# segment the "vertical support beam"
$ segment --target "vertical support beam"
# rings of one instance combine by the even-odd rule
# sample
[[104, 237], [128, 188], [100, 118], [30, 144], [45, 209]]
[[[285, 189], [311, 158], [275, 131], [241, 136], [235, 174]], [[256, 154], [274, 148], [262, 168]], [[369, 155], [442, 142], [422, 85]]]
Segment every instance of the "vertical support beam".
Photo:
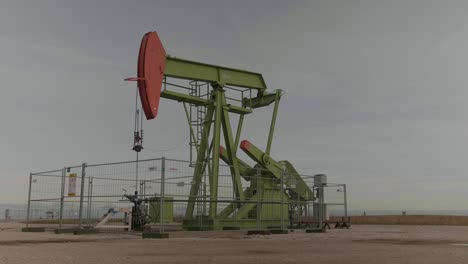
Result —
[[[211, 164], [212, 164], [210, 156], [210, 154], [213, 148], [213, 140], [211, 140], [210, 143], [209, 147], [206, 148], [206, 162], [204, 163], [204, 167], [202, 171], [205, 175], [206, 173], [206, 169], [207, 167], [208, 175], [208, 186], [211, 186], [212, 184], [212, 168]], [[206, 139], [203, 140], [206, 140], [208, 143], [209, 141], [209, 134]], [[205, 194], [205, 196], [203, 199], [204, 199], [206, 204], [207, 197]], [[215, 110], [213, 105], [213, 115]], [[215, 120], [211, 121], [214, 122], [214, 121]]]
[[30, 172], [29, 181], [29, 187], [28, 194], [27, 211], [27, 215], [26, 228], [30, 227], [29, 226], [30, 216], [30, 210], [31, 198], [32, 182], [32, 178], [33, 174], [31, 173]]
[[161, 164], [161, 177], [160, 196], [160, 233], [164, 233], [164, 210], [165, 192], [165, 173], [166, 169], [165, 162], [165, 157], [162, 157]]
[[[234, 187], [235, 193], [237, 200], [243, 201], [245, 197], [244, 196], [240, 175], [237, 157], [236, 156], [236, 147], [235, 143], [233, 139], [231, 127], [229, 117], [229, 113], [227, 109], [223, 109], [222, 122], [223, 132], [225, 140], [227, 152], [228, 154], [228, 158], [230, 162], [230, 169], [233, 180]], [[227, 105], [226, 99], [224, 93], [222, 93], [222, 100], [223, 106]], [[218, 159], [219, 161], [219, 150], [218, 152]], [[217, 150], [219, 147], [217, 144]]]
[[239, 116], [239, 120], [238, 123], [236, 136], [234, 148], [235, 148], [235, 152], [236, 152], [239, 145], [240, 136], [243, 124], [244, 118], [244, 114], [242, 114]]
[[86, 168], [87, 164], [85, 163], [82, 164], [81, 181], [80, 195], [79, 208], [79, 229], [83, 228], [82, 227], [82, 214], [83, 208], [84, 192], [85, 178], [86, 172]]
[[63, 228], [62, 227], [63, 217], [64, 197], [66, 172], [66, 168], [64, 168], [62, 169], [61, 186], [61, 192], [60, 201], [59, 218], [59, 229]]
[[221, 87], [214, 85], [215, 105], [214, 127], [213, 136], [213, 147], [214, 151], [212, 151], [212, 171], [210, 187], [210, 218], [216, 218], [217, 212], [218, 186], [219, 164], [219, 153], [221, 126], [222, 121], [223, 103], [223, 99], [222, 101], [224, 91], [221, 90]]
[[[196, 149], [198, 150], [198, 146], [196, 138], [194, 132], [191, 122], [190, 117], [190, 115], [187, 108], [186, 103], [183, 103], [183, 105], [185, 112], [186, 116], [190, 131], [190, 134], [192, 139], [195, 144]], [[193, 152], [190, 152], [190, 156], [192, 153]]]
[[272, 119], [268, 138], [267, 145], [265, 153], [269, 155], [270, 154], [271, 146], [273, 138], [276, 121], [278, 109], [280, 98], [280, 90], [276, 90], [275, 102], [274, 107]]
[[207, 151], [208, 147], [207, 145], [214, 111], [214, 107], [210, 105], [205, 116], [205, 121], [204, 128], [202, 134], [203, 139], [200, 144], [197, 153], [197, 161], [194, 172], [193, 179], [191, 185], [190, 193], [186, 211], [185, 216], [186, 219], [191, 219], [193, 216], [194, 207], [196, 198], [202, 178], [206, 161], [205, 158], [210, 154]]

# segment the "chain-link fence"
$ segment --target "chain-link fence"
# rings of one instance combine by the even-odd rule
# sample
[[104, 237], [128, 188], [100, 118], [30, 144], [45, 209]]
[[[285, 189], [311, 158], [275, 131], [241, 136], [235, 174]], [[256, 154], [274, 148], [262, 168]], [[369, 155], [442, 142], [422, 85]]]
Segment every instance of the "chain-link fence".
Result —
[[183, 230], [281, 229], [321, 227], [323, 222], [327, 220], [327, 195], [328, 189], [344, 188], [343, 197], [332, 202], [328, 206], [344, 206], [343, 216], [346, 216], [346, 192], [345, 185], [327, 184], [325, 175], [306, 176], [299, 174], [287, 163], [280, 172], [273, 173], [261, 168], [244, 166], [232, 167], [226, 165], [198, 164], [187, 161], [161, 158], [156, 159], [100, 164], [65, 167], [58, 170], [30, 174], [29, 194], [26, 225], [38, 225], [57, 230], [94, 228], [102, 230], [124, 231], [129, 230], [141, 231], [146, 229], [157, 230], [161, 232]]
[[26, 214], [27, 210], [26, 210], [25, 206], [5, 206], [9, 208], [1, 208], [4, 210], [0, 210], [1, 211], [3, 211], [4, 215], [3, 219], [0, 219], [0, 222], [18, 222], [25, 221], [27, 217]]

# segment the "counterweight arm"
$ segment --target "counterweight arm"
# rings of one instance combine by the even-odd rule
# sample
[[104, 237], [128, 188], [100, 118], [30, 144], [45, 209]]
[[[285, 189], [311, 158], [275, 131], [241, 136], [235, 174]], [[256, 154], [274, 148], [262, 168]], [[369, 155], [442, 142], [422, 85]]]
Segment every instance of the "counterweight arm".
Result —
[[254, 145], [247, 140], [243, 140], [240, 145], [240, 148], [251, 158], [255, 161], [262, 167], [270, 172], [276, 178], [280, 180], [284, 175], [284, 183], [287, 187], [295, 192], [304, 200], [312, 200], [314, 196], [312, 191], [307, 185], [292, 165], [292, 164], [286, 161], [277, 162], [267, 154], [259, 149]]

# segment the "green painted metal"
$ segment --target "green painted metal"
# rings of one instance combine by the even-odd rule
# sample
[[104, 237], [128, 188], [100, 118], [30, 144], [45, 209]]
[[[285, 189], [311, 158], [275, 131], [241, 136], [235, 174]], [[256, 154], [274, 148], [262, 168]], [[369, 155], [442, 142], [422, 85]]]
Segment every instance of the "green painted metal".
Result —
[[202, 180], [203, 173], [206, 167], [206, 163], [205, 158], [207, 154], [208, 137], [211, 127], [211, 121], [213, 117], [214, 110], [214, 106], [209, 106], [206, 113], [205, 118], [205, 123], [202, 138], [205, 140], [202, 140], [199, 146], [197, 154], [197, 161], [195, 169], [192, 183], [189, 196], [185, 217], [185, 218], [190, 219], [193, 217], [193, 213], [195, 204], [196, 197]]
[[[235, 216], [235, 219], [240, 220], [247, 217], [249, 212], [253, 211], [253, 209], [255, 209], [257, 204], [255, 203], [244, 203], [239, 209]], [[258, 194], [256, 194], [252, 196], [251, 195], [250, 200], [256, 201], [258, 199], [260, 199]], [[254, 219], [256, 220], [256, 216]]]
[[275, 161], [267, 154], [262, 151], [257, 147], [251, 143], [249, 143], [249, 147], [248, 150], [244, 149], [243, 149], [246, 154], [260, 165], [271, 173], [271, 175], [277, 179], [281, 179], [282, 176], [284, 171], [284, 167], [282, 164]]
[[[169, 223], [173, 222], [173, 216], [174, 206], [173, 197], [164, 197], [163, 204], [163, 222], [165, 223]], [[161, 220], [160, 214], [161, 210], [160, 205], [161, 207], [160, 197], [155, 197], [154, 201], [150, 202], [149, 205], [149, 213], [151, 220], [152, 223], [159, 223]]]
[[[240, 175], [238, 163], [236, 155], [236, 148], [235, 142], [232, 135], [232, 131], [229, 119], [229, 113], [227, 109], [223, 109], [222, 118], [223, 136], [224, 134], [225, 139], [228, 159], [230, 160], [230, 164], [233, 164], [230, 167], [231, 174], [233, 178], [234, 186], [234, 190], [237, 200], [243, 201], [245, 197], [244, 196]], [[223, 92], [222, 103], [223, 105], [227, 105], [226, 98]], [[219, 151], [214, 151], [218, 153], [219, 158]]]
[[[297, 193], [298, 203], [313, 199], [313, 193], [290, 163], [286, 161], [276, 161], [270, 157], [279, 104], [282, 94], [281, 90], [271, 93], [266, 92], [267, 87], [261, 74], [247, 71], [180, 59], [167, 56], [166, 60], [165, 77], [208, 82], [212, 88], [210, 96], [206, 98], [167, 90], [161, 91], [161, 97], [184, 103], [184, 108], [189, 125], [191, 125], [186, 103], [196, 106], [206, 107], [206, 111], [201, 139], [197, 147], [197, 158], [183, 225], [186, 230], [219, 230], [225, 228], [265, 228], [269, 226], [283, 226], [289, 215], [289, 204], [292, 200], [290, 191]], [[252, 113], [253, 109], [269, 106], [274, 103], [274, 106], [265, 153], [251, 143], [249, 149], [243, 151], [258, 164], [254, 168], [236, 157], [244, 120], [244, 115]], [[218, 191], [219, 163], [220, 159], [229, 165], [234, 187], [234, 193], [235, 199], [218, 213]], [[227, 85], [257, 90], [256, 97], [243, 98], [241, 107], [227, 103], [225, 91]], [[205, 172], [208, 172], [209, 188], [209, 200], [204, 196], [198, 196]], [[193, 215], [196, 202], [209, 203], [209, 210], [202, 215]], [[236, 133], [234, 138], [230, 120], [230, 113], [240, 114]], [[242, 178], [251, 184], [245, 189], [242, 185]], [[226, 149], [220, 147], [222, 133]], [[196, 134], [191, 126], [190, 135], [194, 139]], [[288, 189], [289, 193], [283, 189], [283, 183]], [[262, 168], [261, 174], [257, 168]]]
[[[287, 218], [288, 212], [288, 203], [281, 203], [281, 201], [288, 201], [289, 198], [285, 192], [280, 188], [281, 180], [276, 177], [269, 171], [264, 171], [264, 173], [259, 175], [258, 169], [250, 167], [248, 164], [239, 159], [238, 160], [238, 164], [242, 177], [250, 181], [250, 186], [243, 192], [247, 200], [256, 202], [243, 203], [234, 202], [228, 205], [219, 215], [220, 218], [225, 219], [230, 217], [233, 212], [233, 208], [240, 207], [235, 216], [231, 216], [240, 221], [243, 221], [248, 219], [255, 220], [258, 227], [264, 228], [267, 224], [270, 225], [271, 221], [265, 221], [262, 219], [274, 219], [280, 223], [282, 218]], [[232, 165], [229, 160], [225, 151], [221, 151], [220, 158], [229, 165]], [[257, 224], [259, 220], [261, 224]], [[305, 182], [303, 187], [306, 187]]]
[[[228, 219], [231, 214], [233, 214], [234, 210], [240, 207], [241, 205], [240, 201], [236, 201], [231, 203], [227, 206], [218, 214], [218, 218], [221, 219]], [[249, 199], [252, 199], [253, 194], [253, 190], [249, 187], [243, 192], [244, 196], [245, 197], [249, 197]]]
[[281, 90], [277, 90], [275, 93], [269, 94], [264, 93], [263, 95], [252, 98], [244, 98], [243, 101], [243, 106], [255, 109], [256, 108], [265, 107], [279, 100], [278, 95], [280, 98], [281, 94]]
[[[198, 97], [185, 94], [167, 90], [161, 92], [161, 97], [164, 98], [174, 100], [179, 102], [188, 103], [192, 104], [196, 106], [206, 106], [211, 104], [213, 103], [209, 100]], [[249, 114], [253, 112], [251, 111], [253, 110], [242, 107], [231, 105], [227, 105], [224, 107], [227, 107], [229, 112], [239, 114]]]
[[195, 147], [198, 152], [198, 146], [197, 142], [193, 128], [191, 124], [190, 116], [187, 108], [186, 103], [183, 103], [183, 105], [186, 116], [190, 131], [190, 135], [192, 138], [193, 142], [195, 142]]
[[241, 114], [239, 117], [237, 129], [235, 143], [235, 151], [236, 151], [238, 146], [239, 146], [240, 137], [243, 124], [244, 118], [244, 114]]
[[[195, 167], [195, 171], [190, 193], [190, 196], [186, 212], [186, 218], [192, 218], [197, 195], [207, 163], [206, 157], [212, 155], [209, 174], [210, 202], [209, 217], [215, 219], [217, 215], [218, 183], [220, 153], [218, 151], [220, 143], [222, 128], [225, 142], [227, 146], [227, 158], [231, 164], [235, 164], [231, 168], [231, 172], [235, 186], [235, 193], [239, 201], [244, 200], [244, 194], [240, 178], [241, 173], [237, 161], [235, 149], [236, 149], [235, 142], [232, 135], [232, 130], [229, 118], [229, 108], [225, 97], [225, 93], [221, 87], [214, 85], [211, 98], [211, 104], [207, 105], [208, 110], [205, 119], [205, 124], [202, 137], [203, 139], [198, 147], [197, 158], [197, 163]], [[210, 147], [207, 149], [209, 135], [211, 126], [213, 129], [213, 136]], [[212, 151], [213, 147], [217, 151]]]
[[166, 90], [165, 90], [161, 92], [161, 97], [164, 98], [174, 100], [180, 102], [188, 103], [192, 104], [196, 106], [205, 106], [210, 104], [210, 101], [202, 98], [189, 95], [172, 91]]
[[206, 81], [209, 82], [216, 83], [222, 86], [226, 85], [230, 85], [261, 90], [265, 90], [267, 87], [261, 74], [253, 72], [203, 63], [181, 59], [168, 56], [166, 57], [165, 74], [166, 76], [171, 77], [192, 80]]
[[289, 161], [279, 161], [285, 166], [286, 170], [284, 180], [284, 184], [289, 187], [293, 190], [298, 194], [300, 198], [306, 201], [310, 201], [313, 200], [314, 194], [313, 196], [313, 191], [309, 188], [300, 175]]
[[269, 156], [271, 148], [271, 147], [276, 121], [278, 110], [279, 103], [281, 95], [281, 91], [279, 90], [277, 90], [275, 94], [275, 101], [271, 124], [270, 127], [269, 135], [267, 143], [266, 151], [265, 151]]
[[[239, 168], [240, 174], [245, 180], [249, 181], [251, 178], [251, 176], [255, 175], [257, 171], [257, 170], [251, 167], [245, 162], [239, 159], [237, 159], [238, 166]], [[223, 148], [220, 148], [220, 157], [224, 162], [230, 166], [232, 166], [232, 164], [228, 156], [227, 152], [225, 152]]]
[[270, 172], [272, 176], [279, 180], [284, 176], [284, 184], [297, 193], [302, 199], [306, 200], [310, 200], [314, 197], [311, 189], [309, 188], [300, 175], [289, 161], [283, 161], [277, 162], [267, 154], [263, 152], [250, 142], [248, 149], [244, 149], [245, 153], [254, 160], [257, 161], [259, 165], [266, 169]]
[[[219, 151], [214, 150], [216, 151], [212, 151], [212, 162], [211, 166], [212, 170], [210, 177], [211, 177], [210, 190], [210, 199], [211, 197], [210, 206], [210, 217], [216, 218], [217, 210], [218, 185], [219, 163]], [[221, 133], [221, 129], [223, 106], [223, 101], [224, 91], [215, 86], [214, 92], [215, 96], [215, 113], [214, 120], [213, 141], [213, 146], [215, 149], [219, 148], [220, 142]]]

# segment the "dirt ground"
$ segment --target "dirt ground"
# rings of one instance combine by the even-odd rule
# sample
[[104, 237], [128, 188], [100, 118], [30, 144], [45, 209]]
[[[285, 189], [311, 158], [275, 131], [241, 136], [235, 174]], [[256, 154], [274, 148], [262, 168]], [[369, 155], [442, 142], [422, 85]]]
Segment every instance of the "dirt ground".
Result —
[[101, 264], [136, 263], [254, 263], [258, 264], [265, 263], [271, 264], [278, 263], [380, 263], [468, 263], [468, 227], [440, 226], [354, 226], [349, 230], [331, 230], [326, 233], [305, 233], [297, 231], [288, 235], [246, 236], [245, 232], [235, 231], [211, 232], [179, 232], [171, 233], [171, 239], [156, 240], [142, 240], [140, 236], [128, 234], [104, 234], [75, 236], [70, 234], [36, 233], [22, 233], [20, 224], [0, 223], [0, 263], [45, 263], [49, 264], [60, 263], [97, 263]]
[[[445, 225], [464, 226], [468, 226], [468, 216], [461, 216], [439, 215], [379, 215], [377, 216], [354, 216], [350, 219], [352, 224], [369, 225], [379, 224], [396, 225]], [[341, 217], [331, 217], [331, 220], [341, 220]]]

